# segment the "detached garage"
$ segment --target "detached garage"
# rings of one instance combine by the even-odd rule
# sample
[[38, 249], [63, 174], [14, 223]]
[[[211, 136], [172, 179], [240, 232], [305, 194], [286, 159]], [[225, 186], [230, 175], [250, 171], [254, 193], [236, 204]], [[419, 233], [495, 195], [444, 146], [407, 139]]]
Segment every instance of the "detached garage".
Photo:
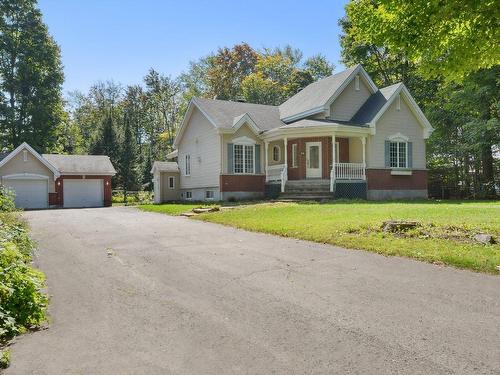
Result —
[[0, 156], [0, 178], [3, 185], [15, 192], [15, 202], [17, 208], [36, 209], [54, 207], [74, 208], [79, 207], [99, 207], [111, 205], [111, 178], [116, 172], [108, 156], [86, 155], [68, 155], [48, 154], [40, 155], [32, 147], [24, 143], [10, 153]]

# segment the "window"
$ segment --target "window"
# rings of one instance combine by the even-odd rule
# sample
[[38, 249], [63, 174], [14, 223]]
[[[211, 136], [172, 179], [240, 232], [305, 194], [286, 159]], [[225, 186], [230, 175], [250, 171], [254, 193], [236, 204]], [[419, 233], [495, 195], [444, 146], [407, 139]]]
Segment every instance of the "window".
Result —
[[401, 110], [401, 97], [400, 93], [397, 97], [396, 110], [399, 111]]
[[186, 154], [188, 155], [185, 155], [185, 176], [190, 176], [191, 172], [191, 167], [190, 154]]
[[274, 145], [276, 146], [273, 146], [272, 156], [272, 160], [275, 162], [279, 162], [280, 160], [280, 147], [278, 145]]
[[292, 167], [294, 168], [298, 166], [298, 156], [297, 151], [298, 145], [299, 144], [295, 143], [293, 144], [292, 145]]
[[23, 161], [26, 162], [27, 162], [28, 158], [28, 152], [27, 150], [23, 150]]
[[206, 199], [214, 199], [214, 191], [208, 190], [207, 189], [205, 196]]
[[254, 157], [254, 145], [247, 145], [235, 144], [234, 147], [233, 157], [234, 159], [234, 174], [254, 174], [254, 166], [255, 162]]
[[186, 198], [187, 200], [191, 200], [192, 198], [192, 193], [191, 191], [187, 191], [186, 194]]
[[355, 80], [355, 90], [358, 91], [360, 90], [360, 79], [359, 75], [356, 75]]
[[407, 168], [407, 142], [390, 142], [390, 168]]
[[168, 185], [170, 189], [175, 189], [175, 177], [173, 176], [169, 176], [168, 179]]

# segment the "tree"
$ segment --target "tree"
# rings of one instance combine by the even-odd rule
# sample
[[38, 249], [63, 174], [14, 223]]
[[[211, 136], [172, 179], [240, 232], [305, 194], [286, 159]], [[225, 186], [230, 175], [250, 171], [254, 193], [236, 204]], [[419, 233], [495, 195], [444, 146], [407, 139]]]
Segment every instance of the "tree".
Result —
[[325, 56], [319, 54], [311, 57], [307, 59], [304, 63], [304, 68], [311, 76], [314, 82], [315, 81], [331, 76], [333, 72], [336, 67], [328, 61]]
[[411, 62], [417, 65], [420, 73], [427, 78], [443, 77], [448, 81], [460, 81], [473, 72], [499, 64], [500, 58], [500, 8], [496, 1], [478, 1], [472, 0], [458, 1], [418, 0], [403, 2], [395, 0], [361, 0], [349, 2], [346, 6], [346, 15], [351, 22], [356, 25], [355, 42], [370, 45], [384, 46], [396, 54], [402, 53]]
[[127, 192], [131, 189], [136, 189], [138, 184], [139, 177], [137, 167], [137, 146], [134, 131], [128, 116], [126, 116], [124, 120], [124, 135], [123, 144], [121, 148], [120, 165], [121, 179], [124, 197], [124, 202], [127, 202]]
[[91, 150], [90, 150], [92, 154], [101, 155], [105, 155], [109, 156], [111, 161], [114, 165], [118, 165], [119, 161], [119, 143], [117, 137], [112, 115], [108, 114], [103, 120], [102, 124], [99, 138]]
[[64, 78], [61, 64], [59, 48], [48, 32], [47, 27], [43, 24], [41, 14], [36, 7], [36, 0], [5, 0], [0, 3], [0, 130], [3, 135], [2, 146], [9, 148], [15, 147], [24, 141], [29, 143], [40, 152], [47, 152], [56, 148], [58, 140], [58, 128], [62, 122], [64, 114], [61, 89]]

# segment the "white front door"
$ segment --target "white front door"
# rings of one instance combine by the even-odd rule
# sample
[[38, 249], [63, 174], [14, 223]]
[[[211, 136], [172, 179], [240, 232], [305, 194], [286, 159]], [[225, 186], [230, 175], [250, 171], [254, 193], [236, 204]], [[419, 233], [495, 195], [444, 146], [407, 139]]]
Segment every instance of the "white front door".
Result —
[[103, 206], [103, 179], [64, 179], [63, 184], [63, 193], [64, 207], [98, 207]]
[[306, 142], [306, 178], [322, 178], [322, 161], [321, 142]]

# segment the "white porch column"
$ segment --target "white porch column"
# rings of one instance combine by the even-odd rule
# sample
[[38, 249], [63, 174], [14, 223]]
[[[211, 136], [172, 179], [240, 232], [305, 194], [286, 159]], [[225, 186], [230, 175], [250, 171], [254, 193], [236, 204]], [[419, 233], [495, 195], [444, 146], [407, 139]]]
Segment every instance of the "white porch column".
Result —
[[362, 154], [363, 160], [363, 179], [366, 180], [366, 171], [365, 173], [366, 167], [366, 137], [362, 137], [360, 138], [362, 143], [363, 155]]
[[284, 140], [284, 155], [285, 173], [285, 182], [288, 178], [288, 159], [287, 142], [287, 137], [285, 137]]
[[336, 178], [335, 174], [336, 170], [335, 166], [336, 162], [336, 136], [334, 132], [332, 135], [332, 166], [330, 178], [330, 192], [334, 192], [334, 183]]
[[265, 150], [265, 168], [266, 180], [267, 182], [269, 178], [268, 171], [268, 152], [269, 142], [267, 141], [264, 142]]

